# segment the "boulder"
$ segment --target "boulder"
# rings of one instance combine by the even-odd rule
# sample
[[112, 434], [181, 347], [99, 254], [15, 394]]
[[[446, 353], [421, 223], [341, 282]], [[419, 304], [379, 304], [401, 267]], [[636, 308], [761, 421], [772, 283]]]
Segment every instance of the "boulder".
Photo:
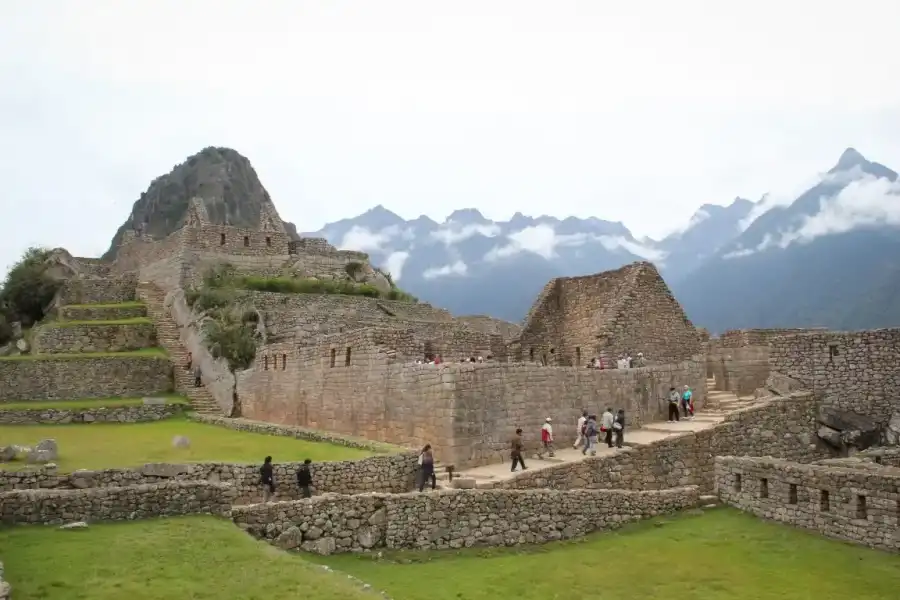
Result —
[[830, 406], [823, 405], [819, 412], [819, 423], [833, 430], [840, 431], [843, 445], [852, 446], [858, 449], [864, 449], [879, 443], [881, 436], [881, 429], [878, 423], [869, 417], [848, 411], [839, 410]]
[[172, 442], [172, 446], [176, 448], [190, 448], [190, 440], [186, 436], [182, 436], [178, 435], [173, 438]]
[[19, 351], [23, 353], [27, 353], [29, 349], [28, 342], [23, 338], [16, 340], [16, 347]]
[[23, 334], [22, 323], [19, 321], [15, 321], [10, 323], [11, 332], [14, 339], [22, 338]]
[[58, 446], [55, 439], [46, 439], [41, 441], [34, 447], [34, 451], [46, 453], [51, 456], [51, 460], [55, 460], [58, 459]]
[[327, 537], [312, 541], [303, 542], [301, 547], [304, 551], [311, 552], [325, 556], [332, 554], [336, 548], [336, 543], [334, 537]]
[[303, 539], [302, 531], [297, 526], [292, 526], [277, 537], [274, 542], [276, 546], [285, 550], [289, 550], [297, 548], [301, 546]]
[[892, 446], [900, 445], [900, 413], [895, 413], [891, 418], [884, 432], [884, 444]]
[[0, 448], [0, 462], [8, 462], [14, 460], [17, 454], [16, 449], [12, 446], [4, 446]]
[[841, 437], [841, 432], [826, 426], [820, 426], [816, 435], [830, 446], [836, 449], [841, 449], [843, 445]]
[[49, 451], [39, 450], [34, 450], [26, 456], [27, 462], [32, 463], [51, 463], [54, 459], [54, 458]]

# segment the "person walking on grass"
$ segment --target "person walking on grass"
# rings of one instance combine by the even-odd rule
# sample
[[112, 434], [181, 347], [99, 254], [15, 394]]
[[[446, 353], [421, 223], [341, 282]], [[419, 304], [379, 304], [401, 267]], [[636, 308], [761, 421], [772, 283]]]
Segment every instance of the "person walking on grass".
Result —
[[273, 468], [271, 456], [265, 456], [264, 463], [260, 469], [260, 484], [263, 489], [263, 502], [268, 503], [274, 498], [275, 492], [274, 470]]
[[434, 469], [434, 460], [432, 448], [430, 444], [426, 444], [422, 450], [419, 457], [420, 471], [420, 477], [419, 492], [423, 492], [427, 482], [430, 478], [432, 490], [436, 489], [436, 477]]
[[297, 472], [297, 480], [299, 489], [300, 489], [302, 498], [311, 498], [311, 493], [312, 478], [310, 468], [311, 460], [307, 458]]
[[527, 470], [522, 455], [524, 448], [522, 437], [522, 429], [517, 427], [515, 434], [511, 440], [511, 454], [510, 454], [512, 462], [511, 469], [511, 473], [516, 470], [517, 465], [521, 465], [523, 471]]
[[607, 406], [607, 408], [601, 417], [600, 432], [605, 435], [604, 440], [609, 448], [613, 448], [613, 442], [612, 438], [613, 432], [614, 416], [611, 408]]
[[668, 401], [668, 422], [680, 421], [679, 412], [680, 395], [675, 387], [671, 387], [669, 392]]
[[582, 451], [583, 456], [589, 452], [591, 456], [596, 455], [596, 447], [598, 439], [598, 428], [596, 419], [596, 415], [589, 415], [585, 425], [585, 436], [586, 442], [585, 447]]
[[572, 448], [577, 449], [583, 445], [586, 445], [585, 434], [585, 423], [586, 423], [588, 414], [586, 410], [583, 410], [582, 413], [577, 422], [576, 429], [577, 436]]
[[619, 409], [615, 417], [613, 428], [616, 438], [616, 448], [623, 448], [625, 425], [626, 425], [625, 418], [625, 413], [624, 409]]
[[684, 416], [689, 420], [693, 420], [694, 414], [693, 405], [692, 392], [689, 386], [685, 384], [684, 389], [682, 396], [682, 403], [684, 412]]
[[547, 417], [541, 431], [541, 438], [543, 447], [550, 457], [554, 457], [555, 456], [553, 444], [553, 440], [552, 421], [551, 417]]

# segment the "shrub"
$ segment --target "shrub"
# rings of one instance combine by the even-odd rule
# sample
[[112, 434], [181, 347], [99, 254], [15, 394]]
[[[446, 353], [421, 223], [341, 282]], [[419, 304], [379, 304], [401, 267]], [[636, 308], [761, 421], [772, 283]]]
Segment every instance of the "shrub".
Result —
[[44, 310], [52, 301], [62, 283], [51, 278], [47, 273], [48, 265], [45, 263], [50, 251], [42, 248], [29, 248], [23, 256], [9, 271], [0, 290], [0, 308], [8, 323], [19, 321], [26, 327], [44, 318]]
[[255, 356], [257, 348], [257, 337], [255, 324], [244, 320], [244, 311], [221, 311], [216, 318], [207, 319], [203, 325], [207, 346], [215, 358], [225, 358], [231, 370], [245, 369], [249, 367]]
[[212, 311], [226, 308], [235, 302], [236, 296], [233, 289], [225, 288], [202, 288], [198, 290], [189, 290], [186, 294], [186, 301], [188, 305], [197, 310], [206, 311]]
[[313, 278], [264, 277], [247, 276], [239, 279], [236, 285], [245, 289], [270, 292], [283, 293], [332, 294], [355, 295], [377, 298], [381, 296], [380, 290], [369, 284], [362, 284], [344, 280], [321, 280]]
[[0, 346], [5, 344], [12, 339], [12, 328], [8, 322], [3, 314], [0, 314]]

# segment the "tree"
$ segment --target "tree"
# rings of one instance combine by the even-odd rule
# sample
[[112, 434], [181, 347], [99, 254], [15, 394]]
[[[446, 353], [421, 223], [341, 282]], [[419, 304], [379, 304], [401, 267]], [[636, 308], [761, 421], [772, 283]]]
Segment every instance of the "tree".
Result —
[[52, 279], [47, 272], [48, 266], [46, 262], [50, 250], [34, 247], [28, 249], [23, 256], [9, 271], [0, 290], [0, 310], [8, 322], [20, 321], [26, 327], [44, 318], [44, 310], [51, 303], [62, 282]]

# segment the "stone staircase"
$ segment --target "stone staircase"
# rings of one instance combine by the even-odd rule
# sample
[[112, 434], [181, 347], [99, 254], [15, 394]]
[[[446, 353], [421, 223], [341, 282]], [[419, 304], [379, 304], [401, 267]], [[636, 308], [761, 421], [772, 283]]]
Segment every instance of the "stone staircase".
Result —
[[146, 303], [148, 316], [153, 322], [156, 328], [158, 342], [167, 352], [172, 365], [175, 391], [184, 395], [188, 398], [193, 409], [196, 413], [222, 416], [222, 412], [215, 400], [205, 386], [195, 387], [194, 382], [193, 372], [186, 370], [188, 352], [181, 343], [178, 327], [165, 310], [164, 301], [165, 295], [163, 291], [151, 284], [141, 283], [138, 288], [138, 295]]
[[737, 410], [758, 404], [758, 401], [752, 397], [741, 398], [732, 392], [715, 389], [715, 378], [707, 378], [707, 397], [705, 407], [696, 414], [695, 420], [721, 420], [727, 414]]

